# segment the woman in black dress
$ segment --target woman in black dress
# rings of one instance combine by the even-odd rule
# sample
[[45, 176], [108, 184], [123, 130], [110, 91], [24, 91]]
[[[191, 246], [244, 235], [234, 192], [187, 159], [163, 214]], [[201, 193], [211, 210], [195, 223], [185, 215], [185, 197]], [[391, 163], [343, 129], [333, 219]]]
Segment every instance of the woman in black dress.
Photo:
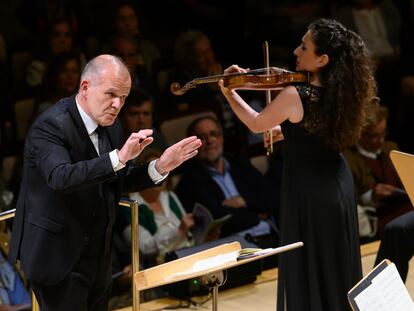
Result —
[[[310, 311], [322, 310], [339, 311], [348, 310], [347, 291], [362, 278], [356, 210], [356, 203], [353, 181], [349, 168], [341, 153], [344, 148], [357, 140], [366, 119], [371, 97], [375, 95], [375, 84], [365, 47], [360, 37], [334, 20], [320, 19], [310, 25], [299, 46], [294, 52], [297, 71], [310, 72], [310, 83], [287, 86], [259, 113], [251, 109], [235, 90], [224, 87], [223, 80], [219, 82], [222, 92], [238, 117], [254, 132], [263, 132], [272, 128], [276, 129], [276, 141], [284, 136], [285, 146], [281, 210], [279, 217], [281, 245], [303, 240], [304, 247], [280, 255], [277, 310]], [[233, 64], [224, 73], [247, 71]]]

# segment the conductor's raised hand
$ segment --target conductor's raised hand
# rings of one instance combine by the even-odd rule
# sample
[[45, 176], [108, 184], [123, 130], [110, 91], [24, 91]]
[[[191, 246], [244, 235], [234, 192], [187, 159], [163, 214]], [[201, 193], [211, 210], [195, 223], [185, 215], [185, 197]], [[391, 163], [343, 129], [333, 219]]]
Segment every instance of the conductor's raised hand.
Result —
[[185, 161], [190, 159], [198, 153], [197, 149], [202, 145], [201, 140], [195, 136], [191, 136], [180, 141], [165, 150], [158, 160], [156, 162], [155, 167], [158, 172], [162, 174], [169, 172], [174, 169], [180, 165]]
[[152, 129], [145, 129], [138, 132], [131, 134], [123, 146], [118, 152], [118, 155], [120, 162], [125, 164], [128, 161], [138, 156], [143, 150], [147, 146], [153, 142], [153, 137], [150, 136], [154, 133]]

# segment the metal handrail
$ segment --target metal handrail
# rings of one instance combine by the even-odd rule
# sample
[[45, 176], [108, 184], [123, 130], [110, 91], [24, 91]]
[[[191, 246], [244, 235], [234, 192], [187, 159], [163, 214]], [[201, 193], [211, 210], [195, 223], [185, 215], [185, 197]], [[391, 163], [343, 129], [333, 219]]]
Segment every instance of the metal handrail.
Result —
[[15, 214], [16, 209], [12, 209], [10, 210], [5, 211], [1, 213], [0, 214], [0, 221], [6, 220], [7, 219], [12, 218], [16, 215]]
[[133, 306], [132, 304], [133, 311], [139, 311], [140, 307], [140, 293], [136, 286], [135, 280], [135, 276], [137, 272], [139, 272], [139, 242], [138, 234], [139, 224], [138, 219], [139, 221], [138, 214], [138, 203], [136, 200], [132, 200], [127, 198], [121, 198], [119, 205], [126, 206], [131, 208], [131, 232], [132, 254], [132, 263], [133, 271], [132, 288]]

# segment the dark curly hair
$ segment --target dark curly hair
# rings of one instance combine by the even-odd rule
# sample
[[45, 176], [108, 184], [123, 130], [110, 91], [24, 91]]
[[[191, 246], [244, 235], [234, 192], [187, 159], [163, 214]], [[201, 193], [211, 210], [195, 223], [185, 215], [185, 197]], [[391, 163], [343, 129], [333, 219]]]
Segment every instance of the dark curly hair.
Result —
[[320, 70], [320, 80], [323, 87], [323, 92], [318, 102], [311, 102], [308, 113], [304, 120], [304, 126], [310, 132], [322, 137], [330, 145], [338, 150], [342, 150], [357, 141], [368, 117], [372, 100], [376, 93], [376, 85], [372, 70], [372, 66], [364, 43], [359, 35], [347, 29], [338, 22], [331, 19], [320, 19], [310, 24], [308, 28], [315, 46], [315, 54], [321, 55], [325, 54], [329, 56], [329, 63]]

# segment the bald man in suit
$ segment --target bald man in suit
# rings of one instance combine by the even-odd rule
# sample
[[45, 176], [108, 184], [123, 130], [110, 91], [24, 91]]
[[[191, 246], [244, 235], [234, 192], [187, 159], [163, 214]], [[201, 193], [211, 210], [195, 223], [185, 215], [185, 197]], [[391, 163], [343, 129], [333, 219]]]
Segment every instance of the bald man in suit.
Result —
[[22, 270], [31, 282], [42, 311], [55, 310], [107, 310], [110, 293], [111, 275], [111, 240], [117, 202], [122, 193], [141, 190], [161, 182], [171, 170], [195, 155], [202, 142], [194, 136], [184, 139], [166, 150], [160, 158], [144, 166], [137, 167], [128, 161], [138, 156], [143, 149], [153, 141], [151, 128], [132, 133], [125, 142], [117, 116], [130, 91], [131, 79], [127, 68], [121, 60], [111, 55], [100, 55], [90, 61], [83, 70], [78, 93], [68, 98], [63, 98], [39, 117], [34, 123], [27, 136], [25, 146], [23, 179], [16, 210], [10, 249], [10, 260], [20, 259]]

